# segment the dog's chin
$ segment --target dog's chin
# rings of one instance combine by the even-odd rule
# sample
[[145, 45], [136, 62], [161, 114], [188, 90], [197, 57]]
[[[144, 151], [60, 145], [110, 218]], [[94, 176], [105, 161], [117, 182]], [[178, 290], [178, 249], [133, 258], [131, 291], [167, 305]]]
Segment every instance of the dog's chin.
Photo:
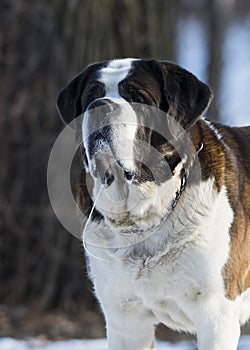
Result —
[[159, 186], [150, 181], [137, 185], [131, 183], [129, 184], [121, 178], [117, 178], [110, 186], [105, 188], [96, 178], [94, 182], [93, 197], [95, 204], [95, 208], [101, 213], [104, 218], [105, 224], [112, 229], [116, 229], [121, 232], [128, 233], [140, 232], [159, 226], [160, 223], [165, 214], [167, 209], [173, 198], [174, 192], [172, 188], [172, 183], [166, 183]]
[[112, 229], [114, 230], [118, 230], [120, 234], [128, 234], [141, 233], [155, 228], [159, 226], [161, 222], [161, 218], [159, 216], [149, 212], [143, 218], [129, 215], [123, 218], [120, 218], [112, 216], [106, 216], [105, 219], [106, 224]]

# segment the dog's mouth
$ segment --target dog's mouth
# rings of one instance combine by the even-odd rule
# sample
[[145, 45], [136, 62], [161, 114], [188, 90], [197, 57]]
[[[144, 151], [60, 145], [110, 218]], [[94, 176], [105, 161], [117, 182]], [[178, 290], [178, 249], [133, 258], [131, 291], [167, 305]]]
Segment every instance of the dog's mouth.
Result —
[[103, 216], [106, 223], [109, 227], [123, 230], [120, 232], [128, 233], [141, 232], [159, 224], [174, 196], [179, 185], [179, 177], [176, 178], [176, 186], [171, 175], [170, 179], [160, 184], [155, 181], [149, 179], [154, 179], [154, 174], [151, 173], [151, 169], [147, 168], [145, 164], [139, 164], [135, 161], [135, 167], [131, 167], [132, 163], [117, 157], [117, 159], [111, 150], [105, 151], [101, 148], [94, 153], [90, 164], [91, 174], [94, 184], [92, 192], [92, 197], [95, 207]]

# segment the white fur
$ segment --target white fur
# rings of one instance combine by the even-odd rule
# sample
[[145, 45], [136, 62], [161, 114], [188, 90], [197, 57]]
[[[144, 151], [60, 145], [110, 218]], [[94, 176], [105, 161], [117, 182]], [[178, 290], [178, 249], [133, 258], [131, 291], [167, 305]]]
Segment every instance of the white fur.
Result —
[[233, 213], [228, 201], [225, 188], [218, 194], [211, 179], [198, 185], [191, 186], [188, 190], [185, 205], [178, 213], [173, 213], [167, 221], [155, 231], [151, 229], [151, 234], [147, 233], [138, 244], [132, 244], [137, 240], [132, 236], [124, 236], [116, 230], [112, 230], [101, 226], [95, 228], [95, 233], [90, 228], [92, 240], [94, 234], [99, 246], [112, 247], [117, 249], [96, 248], [94, 253], [102, 257], [101, 261], [94, 257], [90, 257], [91, 272], [97, 296], [101, 303], [106, 319], [110, 350], [130, 349], [141, 350], [148, 349], [153, 339], [153, 325], [162, 322], [171, 328], [198, 334], [199, 350], [236, 350], [239, 334], [240, 321], [244, 322], [250, 317], [250, 312], [245, 309], [243, 303], [249, 303], [249, 291], [235, 301], [229, 301], [225, 296], [222, 269], [228, 258], [230, 238], [229, 229], [233, 219]]
[[107, 67], [101, 69], [100, 74], [99, 81], [105, 84], [105, 88], [106, 92], [105, 96], [110, 98], [114, 97], [120, 99], [121, 97], [118, 90], [118, 84], [124, 79], [125, 79], [129, 72], [131, 68], [131, 64], [137, 59], [129, 58], [127, 59], [122, 59], [114, 60], [109, 63]]

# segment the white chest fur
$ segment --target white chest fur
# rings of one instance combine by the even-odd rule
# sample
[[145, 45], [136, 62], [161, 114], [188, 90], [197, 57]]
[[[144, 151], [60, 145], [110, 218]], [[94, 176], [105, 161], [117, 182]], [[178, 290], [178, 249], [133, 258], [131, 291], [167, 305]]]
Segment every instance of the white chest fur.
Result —
[[[224, 298], [224, 287], [222, 273], [223, 267], [228, 258], [229, 250], [229, 229], [233, 219], [233, 213], [228, 201], [225, 189], [218, 193], [213, 188], [213, 180], [201, 183], [200, 188], [190, 188], [184, 209], [178, 213], [178, 217], [173, 215], [164, 224], [159, 231], [155, 232], [144, 241], [133, 246], [119, 249], [112, 254], [109, 250], [103, 251], [100, 260], [90, 256], [90, 265], [97, 295], [103, 305], [104, 311], [110, 302], [125, 312], [136, 312], [139, 303], [145, 310], [148, 310], [155, 323], [162, 322], [171, 328], [194, 332], [196, 328], [196, 315], [190, 311], [195, 303], [211, 298], [215, 295], [220, 298]], [[194, 193], [199, 194], [195, 212], [192, 207]], [[98, 236], [99, 240], [102, 236], [99, 232]]]

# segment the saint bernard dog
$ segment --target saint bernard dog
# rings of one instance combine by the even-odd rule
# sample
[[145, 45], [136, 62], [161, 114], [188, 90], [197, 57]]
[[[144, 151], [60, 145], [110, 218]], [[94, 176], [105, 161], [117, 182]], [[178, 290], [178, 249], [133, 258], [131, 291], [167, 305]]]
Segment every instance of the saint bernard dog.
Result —
[[236, 350], [240, 334], [240, 328], [250, 317], [250, 127], [229, 127], [208, 120], [204, 115], [212, 98], [212, 93], [209, 87], [186, 70], [173, 63], [166, 61], [135, 59], [118, 59], [90, 65], [70, 82], [59, 94], [57, 104], [60, 115], [66, 123], [81, 116], [81, 123], [83, 171], [78, 189], [78, 205], [86, 216], [83, 226], [83, 239], [89, 267], [89, 273], [106, 320], [108, 346], [110, 350], [142, 350], [154, 348], [154, 332], [156, 324], [161, 323], [175, 330], [197, 334], [198, 350]]

